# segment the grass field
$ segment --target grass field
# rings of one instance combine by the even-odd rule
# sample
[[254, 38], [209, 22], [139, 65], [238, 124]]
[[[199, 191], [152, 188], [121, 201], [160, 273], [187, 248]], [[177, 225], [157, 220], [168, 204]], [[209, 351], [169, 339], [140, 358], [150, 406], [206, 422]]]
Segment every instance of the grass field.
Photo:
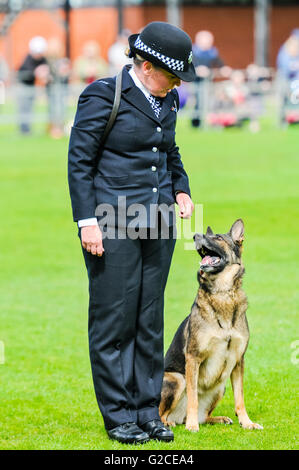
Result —
[[[143, 446], [125, 446], [108, 440], [97, 407], [93, 389], [88, 354], [87, 331], [87, 279], [75, 227], [71, 218], [66, 175], [67, 140], [53, 141], [41, 134], [30, 138], [19, 137], [8, 128], [0, 128], [1, 154], [0, 298], [1, 302], [0, 339], [5, 348], [5, 361], [0, 367], [0, 449], [293, 449], [298, 448], [298, 363], [292, 344], [299, 339], [298, 322], [298, 214], [299, 148], [298, 129], [276, 131], [266, 128], [255, 136], [246, 131], [232, 130], [203, 133], [190, 129], [187, 122], [180, 122], [177, 134], [185, 165], [190, 177], [193, 201], [204, 204], [204, 228], [209, 225], [218, 232], [228, 231], [235, 219], [242, 217], [245, 223], [245, 245], [244, 256], [246, 271], [244, 286], [249, 298], [248, 318], [252, 337], [246, 356], [245, 379], [245, 399], [249, 417], [264, 426], [264, 431], [249, 431], [241, 429], [234, 414], [233, 398], [230, 384], [223, 400], [216, 409], [216, 414], [233, 417], [234, 425], [202, 425], [198, 434], [188, 433], [182, 425], [174, 429], [175, 441], [167, 445], [151, 442]], [[166, 292], [165, 333], [165, 348], [169, 344], [178, 325], [189, 312], [196, 293], [196, 272], [199, 260], [196, 252], [184, 251], [184, 240], [178, 240]]]

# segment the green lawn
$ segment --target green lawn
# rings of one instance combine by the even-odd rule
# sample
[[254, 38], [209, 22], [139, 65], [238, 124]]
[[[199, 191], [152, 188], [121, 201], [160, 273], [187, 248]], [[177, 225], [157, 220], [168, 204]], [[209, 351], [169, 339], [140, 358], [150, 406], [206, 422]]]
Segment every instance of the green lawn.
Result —
[[[203, 133], [190, 129], [187, 122], [181, 122], [177, 134], [185, 165], [190, 177], [193, 201], [204, 205], [204, 228], [209, 225], [218, 232], [227, 231], [235, 219], [242, 217], [245, 223], [245, 287], [249, 300], [248, 319], [252, 336], [246, 356], [245, 381], [245, 398], [249, 417], [264, 426], [264, 431], [249, 431], [241, 429], [234, 414], [233, 399], [230, 384], [223, 400], [216, 409], [216, 413], [233, 417], [234, 425], [201, 426], [198, 434], [188, 433], [182, 425], [175, 428], [175, 441], [167, 445], [151, 442], [143, 446], [125, 446], [108, 440], [95, 400], [89, 362], [87, 336], [87, 279], [75, 226], [72, 222], [66, 175], [67, 140], [53, 141], [41, 134], [28, 138], [19, 137], [9, 129], [0, 129], [1, 149], [0, 198], [1, 204], [0, 249], [0, 292], [1, 306], [0, 339], [5, 345], [5, 363], [0, 365], [0, 449], [281, 449], [298, 449], [297, 387], [299, 366], [292, 362], [292, 343], [299, 339], [298, 322], [298, 262], [296, 258], [298, 243], [298, 168], [299, 148], [298, 129], [278, 130], [265, 129], [257, 134], [236, 130]], [[178, 325], [189, 312], [197, 289], [196, 272], [199, 260], [196, 252], [184, 250], [184, 240], [178, 240], [166, 292], [165, 333], [165, 348], [169, 344]]]

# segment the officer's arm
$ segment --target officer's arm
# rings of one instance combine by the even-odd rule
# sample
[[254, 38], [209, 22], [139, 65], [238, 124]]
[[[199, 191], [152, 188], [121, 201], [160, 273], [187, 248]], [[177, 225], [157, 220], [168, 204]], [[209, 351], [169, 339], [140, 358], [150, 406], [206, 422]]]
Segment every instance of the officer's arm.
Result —
[[[167, 152], [167, 169], [172, 172], [173, 193], [175, 197], [179, 192], [183, 192], [191, 196], [189, 184], [188, 177], [184, 169], [179, 150], [179, 148], [176, 144], [175, 139], [175, 128], [173, 134], [173, 141], [171, 146]], [[178, 93], [175, 89], [170, 93], [172, 93], [177, 110], [178, 112], [179, 106], [179, 99]]]
[[[175, 199], [179, 206], [180, 210], [180, 216], [184, 218], [189, 218], [191, 215], [194, 207], [191, 196], [188, 177], [184, 169], [179, 150], [179, 148], [176, 144], [175, 139], [175, 131], [174, 136], [173, 143], [171, 147], [167, 153], [167, 164], [168, 170], [172, 172], [172, 181], [173, 191]], [[177, 109], [179, 106], [179, 99], [177, 91], [173, 90], [174, 98], [177, 105]]]
[[72, 204], [73, 214], [74, 221], [90, 218], [95, 216], [96, 204], [95, 193], [93, 181], [95, 172], [97, 165], [102, 136], [112, 109], [113, 97], [113, 91], [105, 82], [95, 81], [84, 90], [79, 99], [77, 111], [71, 133], [69, 145], [68, 162], [68, 173], [69, 187]]
[[183, 192], [191, 196], [188, 177], [184, 169], [184, 168], [179, 151], [179, 147], [174, 143], [173, 147], [167, 152], [167, 166], [168, 170], [172, 172], [172, 177], [173, 191], [175, 195], [178, 192]]
[[191, 197], [189, 185], [188, 177], [184, 169], [181, 159], [178, 146], [174, 142], [173, 146], [167, 154], [167, 164], [168, 168], [172, 173], [172, 183], [174, 196], [180, 210], [179, 215], [183, 218], [187, 218], [191, 217], [194, 207]]

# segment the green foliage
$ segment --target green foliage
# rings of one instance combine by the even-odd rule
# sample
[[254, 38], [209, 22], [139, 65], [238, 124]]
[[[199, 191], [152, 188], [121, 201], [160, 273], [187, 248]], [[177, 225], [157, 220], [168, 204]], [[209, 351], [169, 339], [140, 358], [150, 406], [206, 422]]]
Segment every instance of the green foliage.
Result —
[[[245, 366], [245, 400], [249, 417], [264, 426], [264, 431], [249, 431], [241, 429], [234, 414], [233, 398], [230, 385], [224, 398], [213, 414], [233, 417], [234, 425], [203, 425], [197, 434], [187, 432], [182, 425], [174, 429], [175, 441], [169, 444], [151, 442], [143, 446], [126, 446], [108, 440], [95, 400], [89, 363], [87, 333], [87, 313], [88, 293], [87, 278], [75, 226], [72, 222], [66, 175], [67, 139], [55, 141], [41, 135], [27, 138], [15, 136], [9, 129], [1, 132], [1, 165], [0, 288], [1, 310], [0, 337], [5, 347], [5, 363], [0, 365], [0, 449], [277, 449], [293, 449], [297, 448], [296, 393], [298, 366], [291, 362], [291, 343], [299, 339], [297, 310], [298, 300], [298, 265], [295, 258], [298, 236], [298, 129], [276, 131], [266, 130], [254, 135], [246, 131], [232, 130], [202, 133], [189, 128], [188, 121], [180, 123], [177, 134], [185, 166], [190, 178], [193, 200], [204, 205], [204, 229], [209, 225], [217, 232], [228, 231], [235, 219], [242, 217], [245, 223], [245, 287], [249, 300], [248, 317], [251, 335]], [[197, 288], [196, 274], [199, 259], [196, 252], [184, 250], [184, 240], [178, 240], [167, 287], [165, 303], [165, 348], [169, 344], [180, 322], [189, 313]]]

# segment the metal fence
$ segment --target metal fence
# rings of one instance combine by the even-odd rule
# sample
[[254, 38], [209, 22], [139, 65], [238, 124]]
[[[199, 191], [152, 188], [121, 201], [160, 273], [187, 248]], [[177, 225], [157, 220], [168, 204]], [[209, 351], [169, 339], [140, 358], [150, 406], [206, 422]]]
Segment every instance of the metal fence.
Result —
[[[232, 70], [227, 78], [215, 72], [206, 77], [199, 77], [197, 81], [192, 83], [185, 83], [179, 88], [180, 102], [180, 115], [190, 120], [191, 125], [200, 129], [215, 129], [231, 127], [248, 127], [253, 131], [258, 131], [263, 120], [267, 119], [270, 125], [277, 127], [299, 123], [299, 79], [287, 80], [279, 76], [273, 69], [261, 68], [251, 65], [245, 70]], [[26, 86], [16, 83], [6, 87], [2, 84], [0, 88], [0, 126], [14, 126], [24, 132], [30, 132], [31, 128], [38, 124], [60, 128], [63, 133], [68, 133], [73, 120], [79, 94], [85, 88], [85, 84], [72, 83], [68, 85], [62, 84], [56, 84], [50, 87], [33, 86]]]

